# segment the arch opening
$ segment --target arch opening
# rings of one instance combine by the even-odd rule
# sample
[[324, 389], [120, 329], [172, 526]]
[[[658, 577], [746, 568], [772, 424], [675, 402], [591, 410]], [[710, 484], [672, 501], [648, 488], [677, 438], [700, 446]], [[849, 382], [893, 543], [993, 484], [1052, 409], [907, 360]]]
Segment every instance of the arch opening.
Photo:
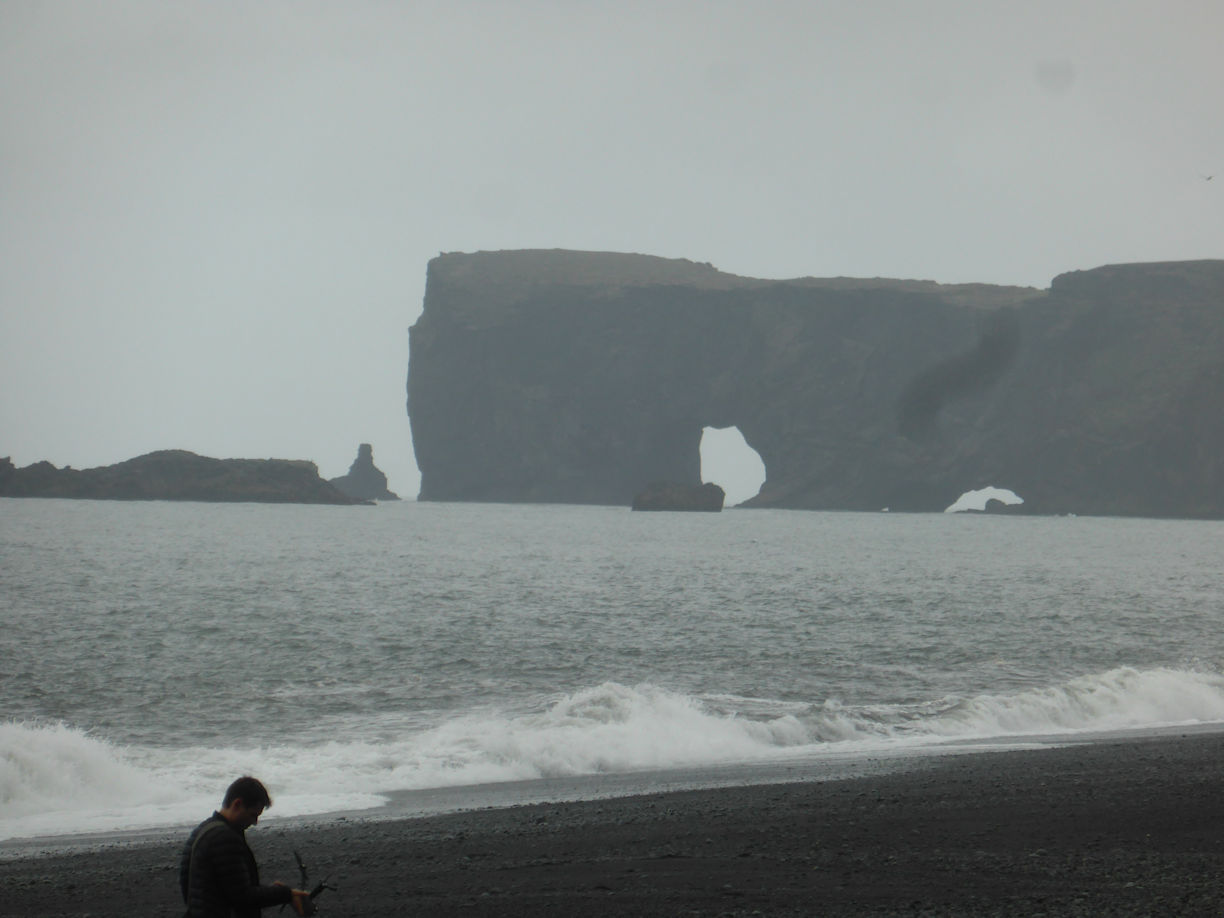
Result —
[[1013, 491], [1008, 489], [989, 486], [984, 488], [965, 492], [951, 505], [945, 509], [944, 513], [953, 513], [971, 511], [984, 512], [988, 510], [990, 501], [996, 501], [1006, 506], [1023, 504], [1024, 500]]
[[703, 427], [700, 445], [701, 477], [703, 483], [712, 482], [722, 487], [726, 493], [725, 505], [731, 507], [757, 495], [766, 479], [766, 467], [758, 452], [748, 445], [738, 427], [715, 428]]

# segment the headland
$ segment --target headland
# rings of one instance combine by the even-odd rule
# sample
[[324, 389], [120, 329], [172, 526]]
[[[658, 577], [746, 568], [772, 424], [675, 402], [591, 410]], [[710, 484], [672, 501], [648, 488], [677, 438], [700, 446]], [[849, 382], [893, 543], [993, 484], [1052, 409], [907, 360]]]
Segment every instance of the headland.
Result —
[[1014, 491], [1024, 503], [990, 505], [990, 512], [1224, 519], [1224, 302], [1224, 260], [1120, 264], [1061, 274], [1046, 289], [879, 278], [754, 279], [721, 272], [709, 264], [626, 253], [527, 250], [444, 254], [429, 262], [423, 313], [409, 332], [408, 403], [423, 500], [582, 503], [628, 506], [651, 481], [700, 486], [702, 429], [736, 427], [767, 468], [764, 487], [743, 506], [794, 509], [941, 512], [966, 492], [992, 485]]
[[321, 478], [316, 465], [310, 461], [275, 459], [217, 459], [182, 450], [162, 450], [112, 465], [79, 470], [66, 466], [60, 469], [45, 461], [17, 469], [9, 458], [0, 459], [0, 497], [28, 497], [109, 500], [168, 500], [214, 502], [254, 502], [352, 505], [370, 502], [349, 496]]

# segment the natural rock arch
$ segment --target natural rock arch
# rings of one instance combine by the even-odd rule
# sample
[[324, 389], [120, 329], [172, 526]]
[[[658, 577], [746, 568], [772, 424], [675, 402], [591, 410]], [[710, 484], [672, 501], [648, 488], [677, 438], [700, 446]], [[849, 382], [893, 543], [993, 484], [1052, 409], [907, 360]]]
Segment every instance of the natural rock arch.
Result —
[[704, 482], [712, 482], [722, 486], [726, 494], [726, 506], [734, 506], [756, 496], [767, 478], [767, 469], [758, 451], [749, 444], [737, 426], [733, 425], [721, 428], [706, 425], [703, 429], [700, 446], [701, 462], [701, 477]]
[[602, 503], [628, 506], [637, 491], [654, 480], [699, 485], [702, 428], [737, 426], [768, 468], [768, 479], [750, 505], [814, 509], [942, 511], [966, 490], [1002, 480], [1025, 497], [1019, 512], [1224, 517], [1224, 326], [1224, 261], [1120, 265], [1061, 275], [1046, 289], [842, 277], [769, 281], [724, 274], [709, 265], [637, 255], [547, 251], [446, 254], [429, 263], [424, 313], [411, 329], [408, 402], [423, 499]]

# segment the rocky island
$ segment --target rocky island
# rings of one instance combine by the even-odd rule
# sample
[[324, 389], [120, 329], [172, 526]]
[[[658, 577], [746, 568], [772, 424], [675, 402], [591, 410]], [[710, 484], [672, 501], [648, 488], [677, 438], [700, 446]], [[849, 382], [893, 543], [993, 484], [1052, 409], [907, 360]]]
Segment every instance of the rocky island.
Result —
[[725, 497], [725, 489], [709, 481], [699, 486], [683, 485], [673, 482], [654, 482], [633, 498], [631, 509], [637, 511], [676, 511], [699, 512], [720, 512], [723, 508]]
[[161, 450], [109, 466], [80, 470], [69, 467], [58, 468], [47, 461], [16, 469], [10, 458], [0, 459], [0, 497], [83, 498], [87, 499], [297, 503], [351, 505], [370, 502], [348, 496], [320, 477], [316, 465], [310, 461], [274, 459], [216, 459], [181, 450]]
[[629, 254], [534, 250], [442, 255], [429, 263], [423, 314], [411, 329], [407, 400], [424, 500], [575, 502], [626, 505], [652, 481], [699, 485], [702, 428], [736, 427], [766, 465], [767, 481], [747, 506], [840, 510], [942, 511], [968, 490], [996, 484], [1023, 498], [1006, 512], [1222, 518], [1224, 508], [1224, 260], [1114, 265], [1059, 275], [1048, 289], [887, 279], [807, 278], [779, 281], [739, 277], [696, 262]]

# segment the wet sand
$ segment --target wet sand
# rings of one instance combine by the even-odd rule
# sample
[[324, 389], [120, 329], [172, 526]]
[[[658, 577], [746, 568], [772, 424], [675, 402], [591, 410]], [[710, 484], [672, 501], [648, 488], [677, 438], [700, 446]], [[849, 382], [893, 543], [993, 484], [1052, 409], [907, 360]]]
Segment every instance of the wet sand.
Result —
[[[326, 826], [270, 822], [248, 833], [266, 878], [296, 881], [292, 849], [299, 849], [317, 874], [340, 888], [320, 898], [321, 916], [750, 916], [1224, 916], [1224, 735], [1212, 732], [1034, 750], [981, 753], [925, 760], [911, 771], [832, 780], [687, 791], [565, 804], [539, 804], [400, 820], [372, 821], [353, 818]], [[0, 858], [0, 914], [18, 916], [179, 916], [182, 910], [177, 891], [177, 836], [112, 842], [90, 850]]]

